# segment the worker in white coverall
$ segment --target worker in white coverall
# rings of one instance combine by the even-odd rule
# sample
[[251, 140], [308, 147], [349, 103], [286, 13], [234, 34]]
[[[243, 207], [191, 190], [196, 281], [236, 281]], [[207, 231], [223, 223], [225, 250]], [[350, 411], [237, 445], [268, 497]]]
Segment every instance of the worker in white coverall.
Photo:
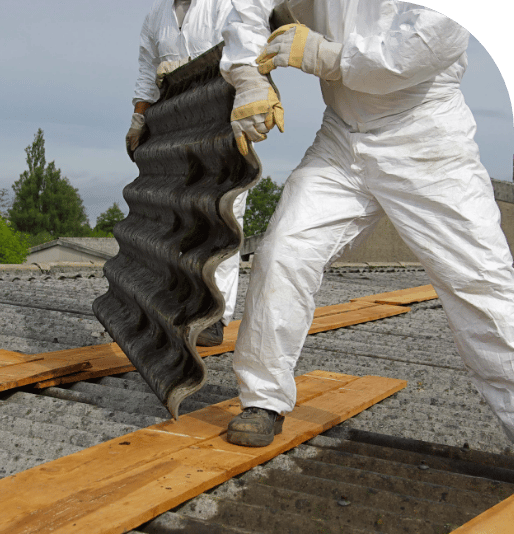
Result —
[[[230, 0], [156, 0], [144, 22], [140, 37], [139, 70], [133, 101], [134, 109], [130, 128], [126, 138], [127, 151], [132, 160], [145, 126], [144, 112], [160, 97], [159, 88], [165, 76], [190, 60], [205, 52], [222, 41], [221, 31], [227, 15], [232, 7]], [[221, 344], [223, 337], [223, 325], [228, 325], [233, 317], [237, 293], [240, 255], [236, 254], [223, 262], [218, 267], [215, 274], [216, 283], [225, 300], [225, 310], [222, 319], [199, 335], [197, 345], [209, 346]], [[243, 192], [234, 202], [234, 215], [242, 227], [247, 193]]]
[[514, 275], [510, 250], [500, 227], [500, 217], [488, 174], [480, 162], [478, 149], [473, 139], [476, 125], [458, 87], [467, 65], [468, 32], [441, 14], [418, 5], [390, 0], [342, 0], [290, 1], [292, 10], [305, 25], [282, 26], [270, 37], [268, 20], [277, 0], [235, 0], [223, 33], [226, 44], [221, 65], [223, 76], [237, 88], [232, 120], [240, 149], [245, 153], [248, 140], [259, 141], [282, 113], [264, 74], [277, 67], [292, 66], [319, 77], [326, 108], [322, 124], [311, 147], [286, 182], [282, 197], [254, 260], [243, 320], [240, 328], [234, 358], [243, 412], [229, 423], [228, 439], [233, 443], [252, 446], [268, 445], [281, 430], [283, 415], [294, 409], [296, 392], [293, 372], [314, 315], [314, 295], [319, 290], [326, 265], [367, 236], [385, 213], [423, 265], [443, 304], [460, 354], [474, 382], [504, 426], [509, 438], [514, 441]]

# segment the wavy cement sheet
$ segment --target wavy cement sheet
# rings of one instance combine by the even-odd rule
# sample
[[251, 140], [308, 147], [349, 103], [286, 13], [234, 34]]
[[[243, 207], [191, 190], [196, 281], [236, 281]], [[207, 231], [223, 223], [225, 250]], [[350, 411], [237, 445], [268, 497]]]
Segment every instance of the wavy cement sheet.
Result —
[[124, 188], [123, 195], [130, 209], [128, 217], [116, 225], [114, 234], [120, 246], [119, 254], [105, 263], [104, 271], [109, 283], [109, 291], [93, 303], [94, 313], [173, 416], [178, 419], [180, 401], [200, 388], [206, 380], [206, 368], [195, 347], [197, 336], [205, 328], [221, 318], [224, 308], [223, 298], [214, 281], [215, 270], [219, 263], [238, 251], [242, 243], [242, 231], [233, 214], [233, 201], [237, 195], [255, 183], [260, 175], [260, 164], [255, 154], [247, 161], [238, 153], [229, 120], [234, 96], [233, 88], [218, 73], [222, 47], [219, 45], [168, 76], [159, 101], [145, 113], [149, 133], [145, 141], [135, 152], [135, 160], [140, 172], [138, 178]]

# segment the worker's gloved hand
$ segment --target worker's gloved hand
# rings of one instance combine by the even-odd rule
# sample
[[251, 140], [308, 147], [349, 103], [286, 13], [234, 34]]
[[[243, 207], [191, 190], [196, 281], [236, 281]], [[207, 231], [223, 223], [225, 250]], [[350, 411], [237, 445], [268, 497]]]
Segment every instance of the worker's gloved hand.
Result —
[[256, 67], [243, 65], [230, 70], [230, 81], [236, 90], [236, 94], [231, 118], [231, 122], [239, 151], [245, 157], [248, 153], [248, 140], [256, 142], [266, 139], [266, 134], [276, 125], [280, 131], [284, 132], [284, 111], [276, 93], [267, 77], [259, 73]]
[[259, 65], [259, 72], [267, 74], [277, 67], [293, 66], [309, 74], [314, 74], [323, 80], [336, 80], [341, 78], [341, 69], [340, 65], [342, 49], [342, 44], [331, 42], [302, 24], [289, 24], [279, 28], [271, 34], [266, 45], [256, 61]]
[[131, 160], [134, 161], [134, 153], [135, 149], [139, 146], [140, 139], [145, 129], [145, 119], [143, 114], [139, 113], [133, 113], [130, 128], [126, 136], [126, 146], [127, 152]]
[[186, 58], [176, 61], [165, 61], [160, 63], [157, 69], [156, 76], [156, 85], [161, 88], [165, 76], [171, 73], [179, 67], [183, 65], [188, 62], [188, 58]]

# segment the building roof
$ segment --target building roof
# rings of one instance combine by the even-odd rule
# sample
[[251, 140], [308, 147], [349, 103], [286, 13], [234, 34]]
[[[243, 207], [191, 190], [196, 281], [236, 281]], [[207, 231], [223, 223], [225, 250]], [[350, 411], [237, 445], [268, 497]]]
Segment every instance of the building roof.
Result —
[[[391, 376], [408, 380], [409, 387], [310, 442], [212, 490], [163, 515], [133, 532], [165, 534], [173, 532], [209, 533], [262, 532], [337, 532], [346, 525], [344, 532], [398, 532], [391, 524], [405, 524], [408, 532], [442, 532], [443, 525], [451, 522], [458, 502], [464, 511], [459, 520], [480, 512], [477, 502], [486, 508], [514, 491], [514, 486], [470, 478], [470, 471], [460, 480], [455, 473], [465, 473], [462, 459], [456, 460], [456, 454], [501, 453], [493, 458], [484, 471], [510, 475], [514, 466], [508, 441], [495, 417], [470, 382], [455, 349], [446, 318], [438, 300], [411, 305], [410, 313], [307, 337], [297, 369], [298, 375], [317, 368], [355, 375]], [[0, 394], [0, 474], [5, 476], [169, 418], [168, 413], [136, 372], [39, 390], [26, 387]], [[108, 289], [100, 267], [84, 265], [74, 268], [0, 270], [0, 348], [32, 354], [112, 341], [91, 312], [91, 302]], [[427, 275], [418, 267], [347, 265], [333, 268], [327, 273], [316, 301], [318, 306], [348, 302], [351, 298], [427, 284]], [[209, 378], [203, 389], [182, 403], [181, 414], [237, 395], [237, 386], [232, 370], [232, 353], [205, 358]], [[242, 268], [235, 319], [241, 318], [250, 269]], [[448, 451], [444, 461], [410, 439], [457, 447]], [[425, 525], [420, 519], [429, 507], [433, 523]], [[386, 436], [392, 442], [373, 442], [377, 435]], [[419, 465], [429, 465], [428, 474]]]
[[71, 237], [60, 237], [55, 240], [29, 248], [29, 254], [57, 246], [65, 247], [82, 252], [98, 256], [102, 258], [108, 259], [118, 254], [119, 246], [115, 238], [89, 238], [85, 237], [81, 238]]

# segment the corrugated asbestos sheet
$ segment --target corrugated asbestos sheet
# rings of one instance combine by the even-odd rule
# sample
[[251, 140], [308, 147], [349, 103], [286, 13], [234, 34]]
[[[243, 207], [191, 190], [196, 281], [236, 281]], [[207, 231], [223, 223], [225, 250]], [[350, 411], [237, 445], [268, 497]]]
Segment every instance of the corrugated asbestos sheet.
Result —
[[242, 242], [242, 232], [233, 214], [233, 202], [236, 196], [256, 181], [261, 173], [255, 154], [252, 165], [240, 155], [236, 147], [230, 123], [234, 90], [219, 74], [220, 45], [169, 75], [160, 100], [145, 113], [149, 137], [135, 152], [135, 160], [140, 171], [139, 178], [124, 188], [124, 197], [130, 209], [128, 217], [116, 226], [114, 233], [120, 247], [118, 255], [106, 263], [104, 270], [109, 283], [109, 291], [94, 302], [93, 308], [96, 315], [170, 412], [177, 418], [180, 401], [203, 386], [206, 378], [206, 367], [195, 348], [197, 334], [222, 316], [224, 303], [214, 281], [215, 269], [222, 260], [237, 252]]

